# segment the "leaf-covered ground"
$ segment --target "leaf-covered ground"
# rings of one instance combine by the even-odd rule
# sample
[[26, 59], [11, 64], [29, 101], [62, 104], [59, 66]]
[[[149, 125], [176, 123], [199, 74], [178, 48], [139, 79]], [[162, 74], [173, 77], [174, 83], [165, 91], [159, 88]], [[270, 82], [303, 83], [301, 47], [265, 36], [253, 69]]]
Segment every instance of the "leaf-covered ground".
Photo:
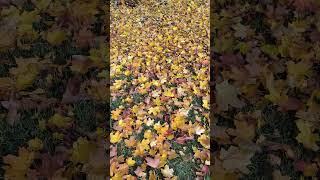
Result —
[[107, 1], [94, 0], [86, 1], [72, 1], [31, 0], [27, 1], [13, 0], [0, 0], [0, 102], [0, 179], [14, 180], [31, 179], [104, 179], [107, 172], [107, 163], [104, 145], [107, 134], [107, 121], [109, 105], [108, 86], [108, 67], [107, 60], [109, 56], [107, 31], [108, 9]]
[[209, 12], [209, 1], [201, 1], [170, 0], [166, 1], [142, 1], [134, 8], [126, 6], [112, 6], [111, 11], [110, 57], [111, 63], [111, 121], [112, 131], [110, 136], [111, 148], [111, 169], [110, 173], [113, 180], [130, 179], [188, 179], [192, 180], [198, 178], [202, 179], [209, 178], [210, 153], [209, 126]]
[[211, 134], [214, 141], [211, 155], [213, 163], [211, 171], [214, 180], [229, 179], [273, 179], [277, 180], [298, 179], [319, 179], [320, 151], [319, 147], [320, 143], [320, 100], [319, 67], [320, 27], [319, 0], [277, 0], [273, 1], [265, 0], [261, 1], [245, 0], [238, 1], [234, 0], [212, 0], [211, 29], [213, 39], [212, 46], [212, 61], [215, 82], [213, 91], [215, 98], [212, 105], [213, 120]]

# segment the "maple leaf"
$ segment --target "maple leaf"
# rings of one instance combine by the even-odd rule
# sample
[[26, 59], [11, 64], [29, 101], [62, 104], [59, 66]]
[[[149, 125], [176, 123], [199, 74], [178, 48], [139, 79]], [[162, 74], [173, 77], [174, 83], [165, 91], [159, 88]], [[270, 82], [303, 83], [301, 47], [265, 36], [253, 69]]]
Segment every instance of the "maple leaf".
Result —
[[157, 177], [155, 171], [151, 170], [149, 172], [149, 179], [152, 180], [157, 180]]
[[202, 134], [198, 139], [198, 140], [202, 146], [206, 148], [206, 149], [210, 149], [210, 140], [208, 136], [204, 134]]
[[[249, 123], [243, 120], [238, 120], [234, 121], [236, 128], [237, 129], [230, 129], [226, 131], [231, 135], [236, 136], [236, 139], [235, 137], [234, 142], [240, 142], [241, 140], [250, 141], [255, 137], [255, 126], [253, 124], [249, 124]], [[242, 133], [245, 132], [247, 133]]]
[[15, 47], [17, 32], [16, 28], [17, 26], [18, 20], [18, 16], [11, 15], [10, 18], [4, 18], [4, 19], [0, 21], [0, 26], [2, 27], [0, 30], [0, 36], [3, 37], [0, 42], [0, 51], [6, 50], [10, 48]]
[[193, 137], [189, 137], [185, 135], [181, 137], [178, 137], [176, 140], [176, 142], [179, 144], [186, 144], [184, 143], [188, 140], [192, 140], [195, 138]]
[[77, 46], [80, 47], [87, 47], [89, 45], [93, 45], [95, 36], [94, 35], [91, 31], [85, 28], [82, 29], [74, 35], [74, 39], [76, 43]]
[[298, 11], [302, 12], [306, 11], [310, 10], [308, 11], [313, 11], [315, 7], [314, 8], [313, 0], [294, 0], [294, 3], [293, 4]]
[[108, 57], [109, 52], [107, 47], [105, 43], [101, 43], [99, 47], [99, 49], [90, 49], [90, 54], [89, 58], [93, 61], [98, 68], [102, 68], [106, 67], [106, 63], [107, 61], [106, 57]]
[[290, 180], [290, 177], [288, 176], [281, 175], [283, 174], [278, 170], [274, 170], [276, 171], [273, 171], [272, 175], [274, 180]]
[[172, 168], [171, 170], [167, 164], [162, 170], [161, 168], [161, 172], [164, 176], [165, 177], [169, 178], [173, 176], [175, 175], [173, 175], [174, 171]]
[[18, 67], [10, 69], [10, 74], [11, 74], [16, 78], [15, 85], [16, 89], [20, 91], [21, 90], [23, 90], [28, 87], [31, 86], [34, 81], [42, 68], [41, 65], [46, 65], [47, 63], [47, 61], [39, 61], [39, 60], [35, 58], [30, 58], [32, 59], [16, 59], [16, 62]]
[[167, 89], [169, 90], [165, 91], [163, 95], [167, 97], [174, 97], [175, 96], [172, 91], [171, 89]]
[[52, 30], [48, 32], [46, 36], [46, 40], [51, 44], [56, 46], [61, 44], [61, 43], [67, 39], [68, 33], [65, 31], [61, 29], [55, 29], [57, 30]]
[[32, 0], [32, 2], [37, 8], [38, 9], [42, 11], [42, 10], [46, 10], [50, 4], [51, 2], [51, 0]]
[[228, 180], [235, 180], [239, 179], [238, 175], [235, 173], [229, 171], [223, 168], [222, 165], [221, 161], [218, 159], [216, 158], [214, 159], [215, 163], [213, 166], [212, 171], [213, 174], [216, 174], [211, 178], [214, 180], [223, 180], [221, 179]]
[[34, 153], [24, 148], [19, 148], [18, 156], [10, 155], [3, 157], [4, 164], [7, 164], [4, 166], [5, 172], [5, 179], [25, 179], [27, 172], [34, 158]]
[[137, 176], [140, 177], [145, 177], [146, 175], [146, 173], [144, 173], [141, 167], [139, 167], [134, 171]]
[[67, 103], [65, 104], [77, 102], [82, 100], [86, 100], [90, 98], [88, 96], [84, 91], [84, 90], [81, 86], [81, 80], [79, 76], [74, 76], [68, 80], [66, 89], [63, 95], [61, 103]]
[[11, 125], [13, 125], [18, 121], [20, 117], [20, 112], [19, 114], [18, 110], [20, 107], [20, 103], [16, 101], [11, 97], [9, 101], [2, 101], [1, 104], [3, 107], [9, 110], [6, 118], [7, 122]]
[[158, 156], [157, 155], [154, 159], [149, 157], [146, 157], [145, 160], [147, 161], [147, 165], [149, 165], [149, 166], [154, 168], [158, 168], [158, 167], [160, 163], [160, 157]]
[[55, 126], [59, 128], [65, 128], [69, 127], [72, 123], [73, 119], [72, 121], [72, 118], [68, 117], [65, 117], [58, 113], [55, 113], [48, 121], [48, 123]]
[[269, 92], [269, 94], [264, 96], [267, 98], [267, 99], [275, 103], [280, 103], [278, 102], [285, 101], [287, 98], [287, 96], [282, 93], [280, 89], [275, 87], [276, 85], [274, 78], [274, 76], [272, 72], [269, 72], [266, 76], [266, 87], [268, 88]]
[[119, 131], [118, 131], [114, 133], [111, 133], [110, 136], [110, 142], [112, 143], [116, 143], [120, 141], [121, 139], [121, 135]]
[[42, 177], [53, 178], [57, 175], [57, 171], [61, 168], [62, 168], [64, 164], [62, 163], [66, 160], [67, 160], [69, 155], [64, 151], [59, 152], [58, 150], [54, 155], [51, 155], [47, 153], [41, 154], [36, 154], [35, 159], [37, 159], [41, 160], [41, 165], [36, 164], [36, 172], [33, 173], [35, 174], [30, 173], [29, 172], [28, 177], [33, 176], [35, 176], [34, 179]]
[[155, 107], [150, 107], [148, 110], [148, 112], [151, 116], [153, 113], [154, 116], [158, 116], [157, 115], [160, 111], [160, 110], [159, 106]]
[[239, 108], [243, 107], [245, 104], [237, 97], [239, 93], [239, 91], [233, 86], [228, 83], [228, 81], [224, 81], [221, 83], [216, 85], [216, 101], [220, 110], [225, 111], [229, 109], [228, 105], [229, 106], [230, 105], [234, 107]]
[[220, 157], [222, 161], [222, 166], [226, 169], [232, 171], [230, 172], [234, 172], [237, 170], [239, 170], [244, 173], [248, 173], [249, 171], [247, 167], [251, 162], [251, 158], [254, 154], [254, 152], [246, 151], [234, 146], [232, 146], [227, 150], [222, 149], [221, 152]]
[[33, 151], [38, 151], [42, 149], [43, 148], [43, 144], [41, 140], [38, 138], [33, 139], [29, 140], [28, 145], [30, 150]]
[[299, 120], [295, 122], [300, 132], [296, 138], [298, 141], [298, 142], [302, 143], [305, 147], [313, 150], [316, 151], [320, 148], [319, 147], [317, 144], [318, 141], [320, 141], [320, 136], [317, 134], [312, 132], [313, 127], [312, 126], [308, 121]]
[[127, 159], [126, 162], [129, 166], [134, 166], [136, 162], [136, 161], [131, 158], [133, 157], [131, 157]]
[[72, 56], [71, 65], [70, 69], [75, 72], [77, 72], [83, 74], [87, 73], [88, 69], [92, 67], [93, 66], [92, 62], [87, 56], [79, 55], [74, 55]]
[[[106, 168], [106, 160], [107, 160], [105, 152], [105, 148], [103, 147], [104, 143], [107, 143], [104, 141], [98, 144], [96, 149], [90, 152], [89, 159], [87, 164], [85, 164], [84, 170], [87, 172], [90, 177], [96, 177], [97, 179], [101, 178], [100, 179], [104, 177]], [[93, 143], [93, 144], [97, 145], [94, 143]]]
[[87, 163], [90, 157], [90, 154], [96, 150], [96, 144], [87, 140], [87, 138], [79, 137], [76, 142], [73, 143], [73, 147], [71, 159], [74, 163]]

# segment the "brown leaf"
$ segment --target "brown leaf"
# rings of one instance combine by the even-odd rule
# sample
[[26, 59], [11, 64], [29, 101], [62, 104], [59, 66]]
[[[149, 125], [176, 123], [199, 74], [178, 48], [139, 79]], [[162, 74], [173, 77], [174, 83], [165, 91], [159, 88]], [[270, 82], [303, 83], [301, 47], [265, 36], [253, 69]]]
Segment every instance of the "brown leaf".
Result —
[[252, 156], [253, 156], [255, 152], [253, 152], [245, 151], [237, 147], [233, 146], [232, 146], [227, 150], [222, 149], [220, 155], [221, 160], [222, 158], [222, 166], [226, 169], [232, 172], [234, 172], [237, 170], [238, 170], [244, 173], [248, 173], [249, 171], [250, 170], [246, 167], [252, 162], [250, 160]]
[[87, 47], [94, 42], [94, 38], [95, 38], [94, 34], [89, 30], [86, 28], [84, 28], [82, 29], [74, 35], [74, 39], [76, 43], [77, 46], [80, 47]]
[[297, 10], [301, 12], [310, 11], [315, 11], [316, 9], [315, 3], [311, 0], [294, 0], [294, 3], [293, 4], [296, 9]]
[[315, 42], [319, 42], [320, 40], [320, 32], [316, 30], [315, 30], [310, 33], [310, 37], [311, 41]]
[[184, 144], [187, 142], [185, 141], [191, 140], [195, 139], [193, 138], [195, 137], [191, 136], [190, 137], [185, 135], [181, 137], [178, 137], [176, 140], [176, 142], [179, 144]]
[[6, 6], [10, 5], [10, 0], [0, 0], [0, 7]]
[[222, 65], [227, 66], [238, 66], [244, 63], [244, 62], [241, 56], [233, 54], [224, 54], [226, 55], [222, 55], [220, 58]]
[[41, 165], [36, 166], [37, 174], [38, 178], [48, 178], [53, 177], [56, 171], [64, 166], [64, 162], [68, 157], [67, 153], [57, 153], [52, 156], [50, 154], [46, 153], [45, 154], [41, 154], [40, 153], [39, 158], [41, 161]]
[[145, 160], [147, 161], [147, 165], [148, 165], [154, 168], [158, 168], [158, 167], [160, 163], [160, 157], [158, 156], [153, 159], [149, 157], [146, 157]]
[[116, 146], [111, 146], [110, 154], [110, 158], [111, 157], [117, 156], [117, 150]]
[[19, 107], [20, 109], [20, 104], [19, 102], [15, 100], [11, 97], [9, 101], [3, 101], [1, 102], [2, 106], [6, 108], [8, 111], [7, 117], [7, 121], [10, 125], [14, 125], [19, 119], [20, 117], [20, 113], [18, 111]]
[[[10, 17], [8, 18], [4, 18], [4, 20], [0, 21], [0, 27], [1, 25], [0, 32], [0, 37], [2, 37], [0, 43], [0, 50], [15, 47], [16, 43], [16, 39], [17, 31], [16, 33], [17, 23], [17, 18], [19, 17]], [[0, 5], [1, 7], [1, 3]]]
[[303, 104], [299, 99], [291, 97], [290, 97], [285, 101], [283, 102], [282, 100], [279, 104], [280, 108], [284, 111], [295, 110], [297, 110], [301, 108]]
[[70, 69], [75, 72], [77, 72], [83, 74], [87, 73], [88, 69], [92, 67], [93, 65], [92, 61], [86, 56], [80, 55], [73, 55], [72, 58], [71, 62], [71, 66]]
[[60, 102], [68, 104], [69, 103], [73, 103], [81, 100], [85, 100], [88, 99], [87, 95], [82, 91], [81, 90], [81, 79], [77, 76], [76, 76], [69, 79], [65, 93], [63, 95], [62, 101]]

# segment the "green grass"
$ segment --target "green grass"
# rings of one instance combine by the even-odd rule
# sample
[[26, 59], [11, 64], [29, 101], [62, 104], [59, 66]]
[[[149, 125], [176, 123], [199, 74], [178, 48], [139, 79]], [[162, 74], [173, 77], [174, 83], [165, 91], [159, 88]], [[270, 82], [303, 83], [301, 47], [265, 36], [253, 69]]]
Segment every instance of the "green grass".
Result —
[[196, 174], [195, 173], [197, 168], [198, 168], [197, 164], [189, 160], [184, 160], [180, 157], [178, 157], [176, 158], [168, 161], [168, 163], [169, 167], [174, 169], [174, 175], [178, 176], [178, 179], [185, 180], [193, 180], [196, 178]]
[[119, 156], [123, 155], [124, 157], [125, 158], [126, 158], [132, 155], [132, 149], [127, 147], [124, 142], [125, 141], [119, 141], [121, 142], [117, 143], [117, 152], [118, 156]]
[[91, 101], [81, 101], [81, 102], [74, 104], [73, 110], [75, 117], [75, 123], [76, 127], [83, 131], [90, 132], [95, 131], [98, 125], [98, 122], [96, 116], [95, 118], [96, 107], [95, 103]]

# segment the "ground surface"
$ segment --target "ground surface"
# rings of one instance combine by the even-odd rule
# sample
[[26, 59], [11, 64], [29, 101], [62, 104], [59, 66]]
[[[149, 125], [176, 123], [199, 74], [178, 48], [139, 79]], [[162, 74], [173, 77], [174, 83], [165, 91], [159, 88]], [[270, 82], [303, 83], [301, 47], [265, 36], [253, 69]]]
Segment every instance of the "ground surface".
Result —
[[211, 171], [214, 180], [227, 179], [284, 179], [319, 179], [319, 139], [319, 122], [320, 118], [319, 89], [319, 58], [320, 36], [319, 1], [313, 0], [279, 0], [273, 1], [265, 0], [261, 1], [245, 0], [212, 0], [211, 29], [213, 39], [212, 46], [212, 64], [214, 68], [214, 76], [215, 82], [213, 91], [215, 99], [211, 104], [214, 116], [212, 126], [212, 138], [215, 142], [212, 148], [213, 152], [211, 157], [214, 162]]
[[194, 1], [170, 0], [165, 2], [155, 1], [143, 1], [134, 8], [123, 6], [111, 9], [111, 46], [110, 50], [111, 60], [111, 124], [113, 128], [110, 138], [112, 144], [111, 149], [111, 175], [113, 180], [120, 179], [124, 177], [131, 179], [137, 178], [144, 179], [191, 179], [208, 177], [209, 153], [210, 146], [209, 135], [209, 1]]
[[29, 179], [80, 179], [91, 178], [104, 179], [107, 172], [104, 144], [107, 136], [108, 96], [107, 78], [108, 74], [107, 67], [108, 51], [106, 38], [107, 2], [103, 1], [25, 1], [5, 0], [0, 2], [0, 37], [0, 140], [0, 179], [16, 180]]

